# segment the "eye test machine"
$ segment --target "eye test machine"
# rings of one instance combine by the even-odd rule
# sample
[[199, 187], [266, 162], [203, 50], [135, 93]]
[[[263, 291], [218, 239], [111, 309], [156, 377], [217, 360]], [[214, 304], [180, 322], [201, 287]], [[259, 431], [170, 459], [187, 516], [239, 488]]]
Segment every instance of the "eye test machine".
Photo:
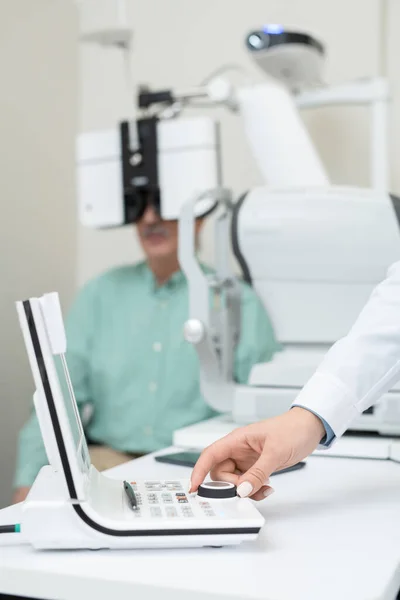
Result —
[[[277, 29], [270, 33], [265, 29], [248, 35], [247, 44], [260, 66], [285, 85], [285, 89], [270, 83], [235, 93], [229, 99], [236, 98], [239, 113], [243, 118], [250, 146], [269, 187], [261, 187], [248, 191], [234, 204], [228, 195], [221, 201], [222, 211], [215, 225], [216, 273], [212, 278], [205, 276], [199, 266], [193, 243], [195, 197], [188, 201], [180, 213], [180, 263], [189, 283], [190, 317], [185, 325], [185, 337], [196, 349], [199, 359], [203, 394], [212, 408], [226, 415], [214, 420], [177, 431], [173, 441], [178, 445], [203, 447], [227, 433], [235, 426], [277, 415], [288, 409], [331, 345], [349, 330], [373, 289], [385, 276], [388, 266], [398, 259], [400, 248], [400, 201], [387, 192], [387, 163], [386, 114], [388, 96], [384, 81], [362, 82], [330, 88], [315, 85], [322, 70], [316, 56], [322, 57], [323, 48], [315, 44], [308, 47], [305, 39], [288, 44], [289, 34]], [[302, 108], [342, 104], [369, 105], [371, 110], [371, 189], [332, 186], [305, 130], [299, 124], [296, 105]], [[240, 334], [240, 291], [226, 255], [231, 246], [246, 281], [254, 287], [270, 315], [281, 349], [270, 362], [253, 367], [247, 385], [236, 385], [233, 375], [235, 346]], [[354, 423], [353, 430], [392, 435], [400, 434], [400, 387], [396, 386]], [[273, 54], [286, 46], [291, 54], [281, 53], [279, 67]], [[296, 43], [303, 44], [303, 53], [296, 54]], [[207, 302], [209, 294], [220, 301]], [[301, 64], [303, 71], [297, 72], [295, 66]]]
[[[209, 405], [226, 416], [176, 432], [174, 442], [182, 447], [204, 446], [238, 425], [273, 416], [287, 410], [317, 366], [328, 348], [348, 331], [372, 290], [385, 276], [387, 268], [400, 256], [400, 200], [388, 194], [387, 123], [388, 90], [386, 80], [363, 80], [335, 86], [322, 85], [325, 49], [322, 43], [310, 35], [272, 25], [250, 32], [246, 39], [247, 49], [266, 77], [263, 83], [234, 86], [221, 68], [200, 87], [181, 91], [140, 89], [138, 98], [139, 118], [113, 132], [84, 135], [78, 145], [80, 215], [83, 223], [92, 227], [113, 227], [136, 221], [150, 201], [165, 219], [180, 219], [180, 262], [189, 284], [190, 308], [184, 331], [185, 339], [195, 347], [199, 358], [202, 393]], [[371, 113], [371, 189], [331, 186], [325, 168], [300, 117], [299, 109], [337, 105], [369, 106]], [[236, 385], [233, 374], [234, 352], [240, 333], [240, 287], [227, 258], [231, 247], [246, 280], [253, 286], [270, 315], [281, 349], [270, 362], [253, 367], [247, 385]], [[224, 105], [241, 118], [251, 151], [266, 184], [247, 192], [237, 200], [222, 185], [218, 125], [206, 116], [191, 118], [182, 115], [183, 110], [191, 107]], [[400, 387], [396, 387], [354, 423], [354, 430], [400, 435]], [[194, 244], [194, 220], [218, 206], [220, 210], [215, 223], [216, 273], [207, 277], [199, 267]], [[109, 144], [98, 143], [109, 135]]]
[[238, 498], [233, 484], [209, 481], [201, 485], [197, 494], [188, 494], [189, 481], [176, 480], [149, 480], [121, 481], [112, 479], [98, 472], [91, 463], [65, 357], [66, 341], [58, 294], [50, 294], [17, 303], [18, 314], [36, 387], [34, 402], [48, 458], [50, 464], [42, 468], [23, 506], [21, 521], [21, 530], [25, 538], [37, 549], [66, 548], [147, 548], [213, 546], [233, 545], [256, 538], [265, 521], [250, 500]]
[[[268, 27], [248, 35], [257, 62], [287, 91], [296, 127], [298, 107], [335, 102], [371, 104], [375, 144], [371, 190], [331, 187], [323, 167], [308, 138], [296, 137], [300, 145], [284, 147], [290, 137], [278, 105], [274, 107], [284, 138], [255, 134], [269, 121], [265, 95], [253, 127], [248, 129], [245, 105], [237, 103], [243, 89], [218, 81], [219, 98], [229, 96], [228, 106], [239, 114], [267, 185], [247, 192], [238, 204], [222, 185], [217, 124], [205, 118], [210, 136], [172, 138], [161, 146], [163, 125], [177, 125], [185, 121], [179, 111], [192, 101], [183, 96], [197, 94], [193, 102], [215, 105], [217, 85], [214, 77], [212, 97], [209, 85], [182, 93], [180, 100], [149, 106], [143, 118], [155, 117], [155, 149], [144, 153], [144, 140], [134, 148], [140, 118], [128, 124], [129, 145], [122, 148], [122, 131], [99, 133], [95, 145], [89, 137], [79, 143], [80, 216], [91, 227], [119, 226], [133, 221], [149, 201], [166, 218], [180, 219], [182, 266], [189, 278], [190, 310], [184, 334], [195, 345], [200, 359], [203, 392], [208, 401], [230, 414], [223, 420], [205, 423], [188, 442], [200, 442], [255, 415], [284, 410], [291, 394], [300, 388], [314, 362], [347, 326], [374, 284], [383, 277], [387, 262], [397, 258], [397, 201], [386, 193], [385, 154], [382, 149], [387, 93], [385, 82], [363, 82], [335, 88], [313, 87], [321, 67], [322, 45], [304, 48], [278, 26]], [[234, 488], [221, 482], [203, 485], [198, 496], [187, 496], [187, 481], [180, 481], [177, 467], [162, 466], [149, 456], [117, 469], [129, 480], [111, 479], [95, 471], [90, 462], [64, 356], [66, 344], [58, 297], [52, 294], [18, 303], [18, 311], [37, 390], [34, 399], [50, 465], [41, 471], [26, 502], [0, 511], [0, 534], [10, 530], [6, 523], [21, 523], [21, 533], [0, 536], [0, 581], [0, 597], [126, 598], [127, 592], [138, 597], [190, 598], [306, 599], [395, 598], [400, 587], [399, 552], [399, 466], [387, 460], [310, 459], [306, 470], [277, 478], [277, 494], [257, 508], [267, 517], [268, 529], [254, 543], [208, 552], [198, 548], [168, 552], [32, 552], [26, 541], [36, 548], [115, 548], [179, 546], [217, 546], [255, 539], [264, 522], [252, 502], [236, 498]], [[240, 307], [237, 280], [226, 260], [226, 249], [232, 245], [244, 273], [272, 315], [276, 333], [284, 349], [268, 364], [254, 367], [247, 386], [235, 386], [232, 374], [232, 351], [240, 333]], [[219, 211], [216, 221], [216, 273], [212, 280], [200, 278], [193, 248], [192, 219], [217, 206]], [[398, 394], [396, 389], [355, 426], [396, 431]], [[160, 186], [165, 161], [172, 160], [175, 175], [168, 183], [180, 192], [180, 204]], [[204, 179], [180, 178], [188, 153]], [[250, 405], [238, 410], [240, 394]], [[152, 174], [134, 169], [152, 164]], [[193, 294], [196, 285], [202, 301], [196, 304]], [[296, 153], [305, 166], [296, 171]], [[315, 68], [304, 72], [306, 57]], [[296, 56], [303, 57], [296, 71]]]

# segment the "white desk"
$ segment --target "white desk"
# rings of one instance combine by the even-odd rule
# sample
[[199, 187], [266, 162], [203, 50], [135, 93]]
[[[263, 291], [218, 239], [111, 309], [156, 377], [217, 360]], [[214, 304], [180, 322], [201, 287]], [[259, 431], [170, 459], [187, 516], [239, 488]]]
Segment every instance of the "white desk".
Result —
[[[126, 600], [189, 600], [239, 599], [254, 600], [393, 600], [400, 586], [400, 465], [384, 461], [311, 457], [305, 469], [274, 477], [275, 494], [259, 505], [267, 521], [257, 542], [234, 548], [160, 551], [35, 552], [28, 546], [0, 547], [0, 593], [59, 600]], [[112, 477], [187, 477], [189, 469], [156, 463], [151, 457], [146, 457], [113, 470]], [[18, 522], [20, 510], [18, 506], [0, 511], [0, 524]], [[0, 543], [4, 544], [6, 536], [0, 535]]]

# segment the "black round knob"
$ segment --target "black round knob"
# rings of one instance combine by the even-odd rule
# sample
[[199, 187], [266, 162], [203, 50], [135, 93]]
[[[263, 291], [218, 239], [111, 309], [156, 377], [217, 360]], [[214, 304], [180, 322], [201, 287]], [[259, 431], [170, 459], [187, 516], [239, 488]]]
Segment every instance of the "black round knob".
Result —
[[200, 485], [198, 489], [198, 496], [207, 498], [216, 499], [226, 499], [235, 497], [237, 495], [236, 490], [236, 486], [231, 483], [219, 481], [212, 481], [208, 482], [205, 482]]

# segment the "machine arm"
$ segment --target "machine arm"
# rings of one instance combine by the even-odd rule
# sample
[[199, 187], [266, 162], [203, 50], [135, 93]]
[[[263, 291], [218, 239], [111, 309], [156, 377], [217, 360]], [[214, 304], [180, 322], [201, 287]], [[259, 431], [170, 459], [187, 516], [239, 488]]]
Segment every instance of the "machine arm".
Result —
[[[220, 412], [230, 411], [235, 387], [233, 369], [235, 347], [239, 338], [240, 320], [240, 286], [229, 266], [226, 249], [229, 243], [232, 203], [230, 190], [218, 189], [206, 192], [190, 200], [183, 206], [179, 222], [179, 259], [181, 267], [189, 282], [189, 317], [184, 327], [184, 338], [194, 345], [199, 359], [200, 369], [200, 382], [202, 393], [210, 406]], [[195, 217], [194, 210], [196, 203], [211, 195], [222, 207], [222, 212], [216, 219], [215, 229], [217, 260], [215, 273], [205, 274], [196, 255], [194, 228]]]

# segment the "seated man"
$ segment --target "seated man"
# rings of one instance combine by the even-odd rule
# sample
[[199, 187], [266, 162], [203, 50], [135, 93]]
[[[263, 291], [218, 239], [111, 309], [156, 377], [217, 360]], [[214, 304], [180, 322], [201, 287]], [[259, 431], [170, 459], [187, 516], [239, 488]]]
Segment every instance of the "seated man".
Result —
[[[214, 412], [205, 402], [200, 394], [198, 361], [195, 349], [183, 338], [183, 325], [188, 316], [188, 286], [178, 262], [178, 222], [163, 221], [150, 204], [137, 226], [140, 241], [146, 257], [146, 262], [113, 269], [88, 283], [78, 295], [66, 323], [68, 345], [67, 359], [78, 405], [81, 411], [94, 465], [100, 470], [113, 467], [135, 455], [152, 452], [171, 444], [174, 430], [214, 416]], [[270, 322], [261, 303], [249, 286], [243, 284], [241, 338], [236, 350], [235, 376], [238, 383], [245, 383], [254, 364], [270, 360], [277, 346]], [[37, 419], [34, 413], [20, 434], [14, 500], [23, 501], [40, 468], [47, 463]], [[83, 407], [91, 407], [91, 418], [85, 423]], [[196, 237], [200, 232], [203, 221], [196, 220]]]

